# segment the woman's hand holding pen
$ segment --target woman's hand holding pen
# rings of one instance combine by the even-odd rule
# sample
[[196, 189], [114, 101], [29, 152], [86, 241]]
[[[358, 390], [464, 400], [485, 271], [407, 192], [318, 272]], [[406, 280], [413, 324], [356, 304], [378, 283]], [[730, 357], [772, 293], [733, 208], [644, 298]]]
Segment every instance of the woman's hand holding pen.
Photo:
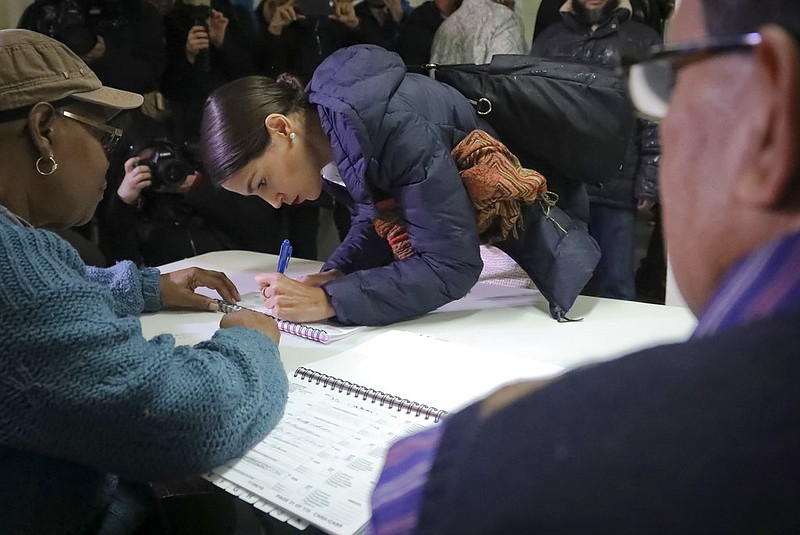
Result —
[[215, 290], [224, 301], [235, 303], [241, 298], [236, 287], [224, 273], [194, 267], [163, 274], [160, 278], [160, 297], [163, 308], [184, 308], [208, 311], [217, 311], [219, 307], [214, 298], [195, 293], [195, 289], [199, 287], [205, 287]]
[[335, 313], [325, 293], [321, 288], [298, 281], [279, 273], [264, 273], [256, 276], [255, 281], [259, 284], [265, 307], [270, 308], [274, 317], [294, 322], [311, 322], [323, 320], [332, 317]]

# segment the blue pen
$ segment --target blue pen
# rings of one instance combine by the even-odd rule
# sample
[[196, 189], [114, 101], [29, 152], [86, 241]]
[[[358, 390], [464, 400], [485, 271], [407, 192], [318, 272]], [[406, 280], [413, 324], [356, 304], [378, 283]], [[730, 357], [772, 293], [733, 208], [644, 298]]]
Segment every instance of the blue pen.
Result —
[[292, 247], [288, 239], [284, 239], [281, 246], [280, 250], [278, 263], [277, 272], [283, 274], [287, 268], [292, 252]]

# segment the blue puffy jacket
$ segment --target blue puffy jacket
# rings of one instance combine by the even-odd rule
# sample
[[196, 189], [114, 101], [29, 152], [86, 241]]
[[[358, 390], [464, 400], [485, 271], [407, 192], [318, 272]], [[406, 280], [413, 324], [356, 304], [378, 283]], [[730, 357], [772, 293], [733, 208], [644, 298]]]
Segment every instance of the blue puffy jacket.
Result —
[[[339, 50], [328, 57], [316, 70], [307, 88], [310, 102], [316, 106], [325, 132], [330, 139], [336, 165], [347, 188], [353, 214], [351, 229], [341, 245], [331, 255], [322, 269], [340, 269], [346, 276], [323, 285], [340, 322], [369, 325], [384, 325], [420, 315], [465, 295], [476, 282], [482, 268], [474, 208], [464, 188], [450, 151], [470, 131], [485, 126], [477, 117], [468, 101], [454, 89], [424, 76], [407, 73], [403, 62], [397, 54], [372, 45], [359, 45]], [[372, 221], [376, 214], [374, 203], [391, 196], [402, 210], [410, 240], [417, 254], [404, 260], [394, 260], [387, 242], [376, 234]], [[337, 187], [326, 182], [326, 188]]]

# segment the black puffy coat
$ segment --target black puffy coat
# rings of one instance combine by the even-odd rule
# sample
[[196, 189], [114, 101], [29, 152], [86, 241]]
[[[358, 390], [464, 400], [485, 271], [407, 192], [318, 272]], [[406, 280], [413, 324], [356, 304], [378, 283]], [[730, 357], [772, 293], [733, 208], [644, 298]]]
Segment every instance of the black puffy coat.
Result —
[[[619, 66], [622, 56], [642, 53], [662, 41], [659, 34], [646, 25], [632, 20], [629, 7], [623, 7], [616, 10], [611, 17], [593, 30], [581, 24], [571, 12], [562, 12], [562, 21], [549, 26], [533, 43], [532, 55], [549, 58], [596, 63], [611, 67]], [[636, 199], [657, 201], [658, 195], [657, 177], [660, 148], [657, 124], [650, 121], [637, 120], [631, 136], [623, 163], [613, 176], [597, 176], [586, 183], [591, 202], [624, 208], [634, 208]]]

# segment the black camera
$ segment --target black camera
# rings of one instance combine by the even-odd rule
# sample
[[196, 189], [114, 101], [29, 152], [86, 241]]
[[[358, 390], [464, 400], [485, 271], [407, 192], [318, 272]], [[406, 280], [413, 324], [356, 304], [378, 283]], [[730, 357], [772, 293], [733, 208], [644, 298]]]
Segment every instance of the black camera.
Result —
[[31, 6], [28, 20], [21, 26], [49, 36], [62, 42], [79, 55], [84, 55], [93, 49], [97, 42], [97, 35], [105, 33], [111, 28], [119, 27], [126, 22], [121, 7], [121, 0], [38, 0]]
[[183, 184], [187, 176], [196, 173], [196, 166], [186, 157], [185, 152], [169, 141], [161, 139], [156, 140], [140, 149], [135, 151], [138, 154], [149, 154], [148, 158], [142, 158], [137, 165], [144, 165], [150, 168], [152, 176], [152, 188], [166, 190], [173, 189]]

